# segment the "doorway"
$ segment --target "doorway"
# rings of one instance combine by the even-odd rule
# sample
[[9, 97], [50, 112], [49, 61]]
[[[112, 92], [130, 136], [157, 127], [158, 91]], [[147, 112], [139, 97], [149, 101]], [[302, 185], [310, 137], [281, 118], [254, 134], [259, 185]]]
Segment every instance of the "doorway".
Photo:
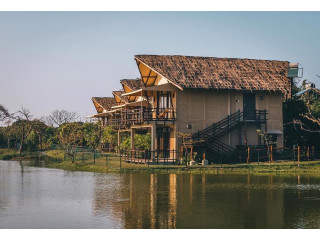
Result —
[[255, 98], [255, 94], [253, 93], [244, 93], [243, 96], [243, 108], [244, 116], [246, 119], [247, 120], [255, 120], [256, 116], [256, 111]]

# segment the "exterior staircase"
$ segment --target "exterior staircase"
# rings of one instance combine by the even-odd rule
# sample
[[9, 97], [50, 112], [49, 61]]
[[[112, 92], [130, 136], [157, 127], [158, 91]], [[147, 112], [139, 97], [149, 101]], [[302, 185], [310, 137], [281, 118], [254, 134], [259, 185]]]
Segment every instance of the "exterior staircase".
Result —
[[234, 148], [226, 144], [221, 141], [221, 137], [229, 133], [235, 129], [240, 127], [246, 122], [251, 122], [266, 123], [266, 110], [254, 110], [254, 112], [248, 112], [244, 113], [239, 110], [238, 111], [228, 116], [206, 128], [197, 132], [192, 135], [192, 142], [196, 145], [200, 145], [211, 151], [226, 155], [230, 155], [231, 153], [236, 152]]

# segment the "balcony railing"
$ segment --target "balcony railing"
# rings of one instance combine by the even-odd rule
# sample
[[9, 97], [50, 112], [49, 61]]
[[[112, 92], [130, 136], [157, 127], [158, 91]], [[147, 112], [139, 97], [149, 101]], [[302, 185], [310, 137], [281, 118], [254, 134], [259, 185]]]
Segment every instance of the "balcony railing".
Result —
[[244, 122], [245, 121], [251, 122], [266, 123], [267, 119], [267, 111], [265, 110], [245, 110], [243, 113]]
[[106, 126], [110, 125], [116, 128], [123, 128], [131, 125], [140, 124], [151, 121], [175, 121], [176, 119], [175, 114], [175, 110], [171, 108], [136, 108], [138, 109], [127, 110], [117, 113], [119, 114], [114, 115], [112, 119], [106, 121]]
[[122, 161], [123, 161], [127, 163], [134, 163], [147, 164], [149, 165], [154, 164], [158, 165], [163, 164], [167, 165], [168, 164], [180, 164], [179, 158], [180, 160], [183, 156], [184, 155], [182, 153], [176, 150], [157, 150], [153, 151], [149, 150], [132, 150], [124, 149], [120, 151], [121, 162]]

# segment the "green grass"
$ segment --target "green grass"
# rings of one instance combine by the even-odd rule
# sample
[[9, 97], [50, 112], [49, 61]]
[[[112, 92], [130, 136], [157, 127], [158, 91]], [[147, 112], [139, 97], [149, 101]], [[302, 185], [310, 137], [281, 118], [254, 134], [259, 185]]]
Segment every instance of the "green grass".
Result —
[[47, 150], [49, 151], [45, 151], [45, 154], [50, 157], [55, 158], [64, 159], [64, 151], [62, 150]]
[[[176, 173], [237, 173], [241, 174], [254, 173], [277, 173], [275, 174], [305, 173], [320, 174], [320, 161], [300, 162], [299, 167], [297, 162], [289, 161], [279, 161], [272, 163], [266, 163], [234, 164], [213, 164], [205, 166], [198, 165], [194, 166], [176, 165], [153, 165], [129, 163], [121, 162], [121, 172], [153, 172]], [[107, 159], [105, 155], [95, 159], [95, 166], [93, 158], [85, 158], [85, 160], [77, 159], [72, 164], [70, 158], [63, 162], [51, 164], [51, 167], [60, 168], [73, 171], [83, 171], [106, 172], [120, 172], [120, 164], [118, 156], [112, 156], [111, 154], [107, 154]]]
[[29, 160], [34, 158], [38, 156], [40, 154], [36, 152], [22, 152], [20, 155], [18, 151], [11, 149], [0, 149], [0, 160]]
[[[320, 161], [302, 161], [298, 167], [297, 162], [289, 161], [279, 161], [272, 163], [228, 164], [213, 164], [205, 166], [198, 165], [186, 167], [185, 165], [152, 165], [142, 164], [126, 163], [122, 161], [120, 171], [120, 162], [118, 156], [110, 154], [102, 155], [94, 160], [92, 154], [79, 155], [75, 159], [74, 164], [68, 156], [64, 162], [64, 150], [50, 150], [41, 155], [48, 157], [53, 160], [49, 162], [48, 167], [57, 168], [72, 171], [79, 171], [100, 172], [104, 173], [109, 172], [148, 172], [152, 173], [156, 172], [171, 173], [206, 173], [210, 174], [223, 173], [249, 174], [247, 173], [260, 174], [311, 174], [320, 175]], [[39, 157], [39, 152], [35, 152], [31, 153], [25, 152], [20, 155], [17, 151], [5, 149], [0, 149], [0, 160], [33, 160]]]

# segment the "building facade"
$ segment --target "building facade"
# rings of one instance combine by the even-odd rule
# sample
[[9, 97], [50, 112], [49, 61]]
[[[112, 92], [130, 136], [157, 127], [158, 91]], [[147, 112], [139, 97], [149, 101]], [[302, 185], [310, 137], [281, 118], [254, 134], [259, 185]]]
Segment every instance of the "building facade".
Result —
[[189, 136], [189, 144], [201, 146], [211, 152], [232, 152], [239, 146], [260, 146], [265, 144], [264, 140], [258, 135], [257, 130], [268, 133], [276, 147], [281, 148], [283, 144], [283, 121], [282, 102], [291, 96], [292, 77], [288, 73], [297, 65], [284, 61], [203, 57], [150, 55], [136, 55], [135, 59], [140, 75], [140, 79], [121, 79], [122, 91], [113, 91], [114, 98], [92, 98], [92, 99], [98, 113], [92, 116], [101, 119], [103, 126], [111, 126], [119, 132], [126, 131], [131, 133], [131, 149], [135, 149], [134, 138], [135, 132], [143, 130], [151, 134], [151, 151], [180, 151], [184, 139], [181, 135]]

